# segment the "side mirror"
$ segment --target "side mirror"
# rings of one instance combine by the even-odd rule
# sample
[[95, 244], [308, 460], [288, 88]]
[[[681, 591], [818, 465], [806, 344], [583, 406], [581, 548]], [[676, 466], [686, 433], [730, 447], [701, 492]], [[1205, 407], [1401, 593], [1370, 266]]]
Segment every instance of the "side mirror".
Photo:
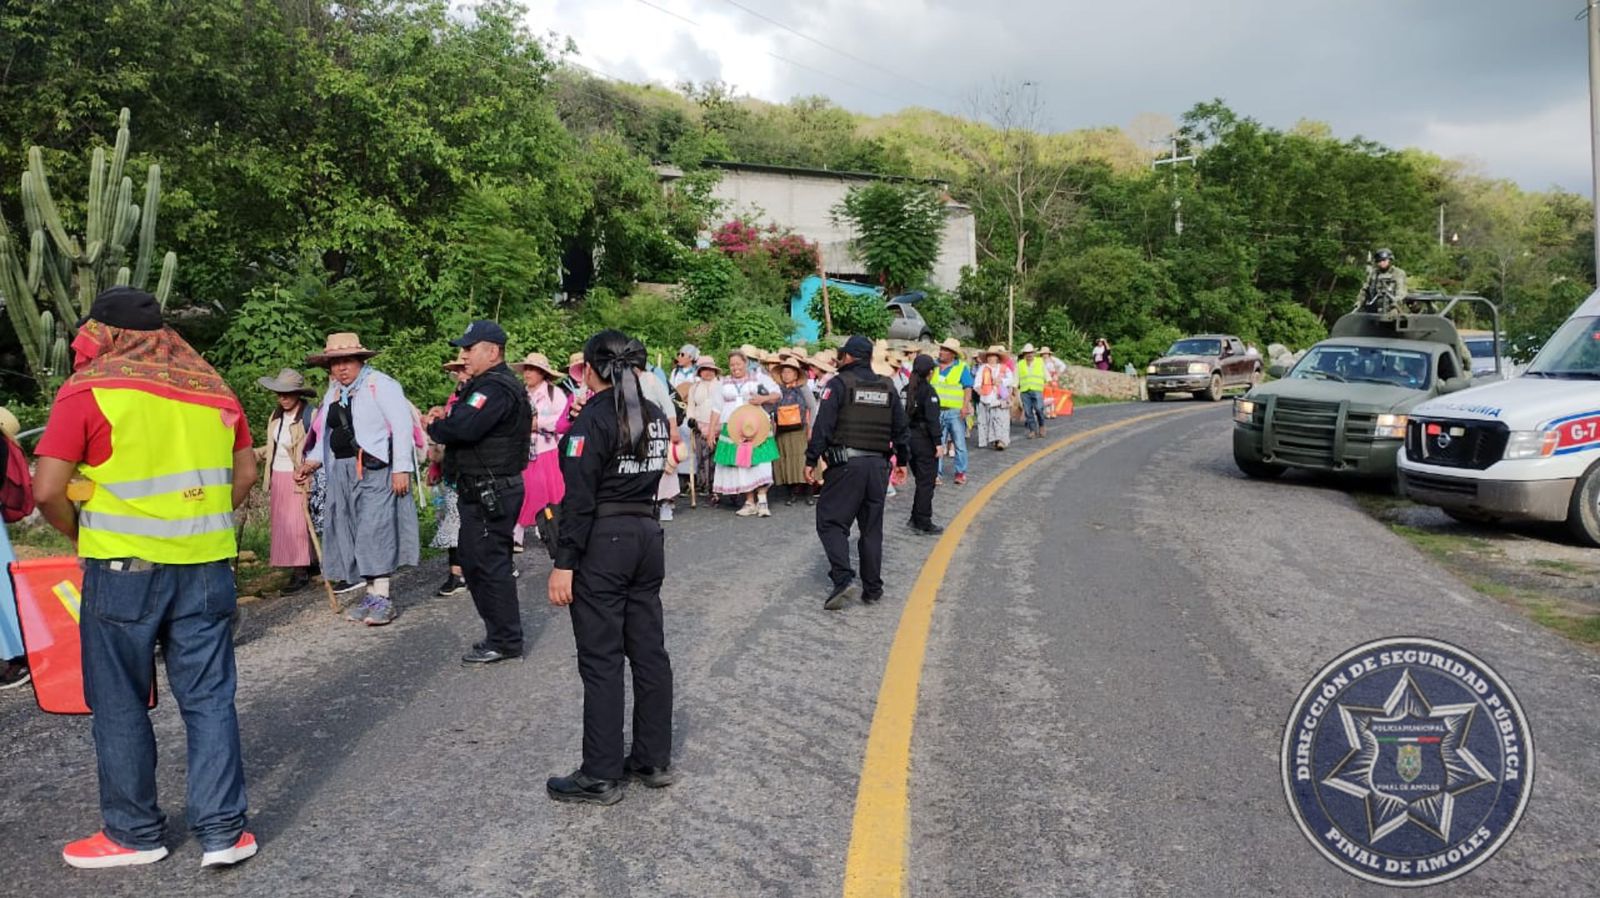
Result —
[[1455, 377], [1441, 380], [1437, 391], [1441, 394], [1451, 393], [1463, 390], [1472, 386], [1472, 379], [1468, 377]]
[[1268, 366], [1267, 372], [1269, 376], [1275, 379], [1281, 379], [1286, 375], [1288, 370], [1286, 366], [1280, 363], [1274, 363]]
[[1227, 346], [1223, 346], [1219, 353], [1219, 358], [1226, 358], [1232, 355], [1231, 349]]

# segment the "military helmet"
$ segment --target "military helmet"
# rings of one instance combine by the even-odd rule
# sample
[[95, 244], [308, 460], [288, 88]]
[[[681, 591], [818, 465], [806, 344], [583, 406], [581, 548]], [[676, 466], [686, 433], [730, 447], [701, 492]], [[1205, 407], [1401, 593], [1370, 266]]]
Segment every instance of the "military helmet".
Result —
[[1394, 257], [1392, 250], [1385, 248], [1381, 248], [1375, 252], [1375, 259], [1378, 261], [1392, 261]]

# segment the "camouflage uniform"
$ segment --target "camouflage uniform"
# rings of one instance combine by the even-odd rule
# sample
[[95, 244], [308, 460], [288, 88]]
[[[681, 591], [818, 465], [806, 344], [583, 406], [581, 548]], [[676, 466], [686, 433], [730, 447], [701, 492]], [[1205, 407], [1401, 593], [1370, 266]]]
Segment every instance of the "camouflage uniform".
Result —
[[1369, 313], [1394, 314], [1399, 311], [1399, 306], [1406, 294], [1406, 275], [1403, 269], [1391, 263], [1388, 269], [1373, 268], [1358, 298], [1357, 311]]

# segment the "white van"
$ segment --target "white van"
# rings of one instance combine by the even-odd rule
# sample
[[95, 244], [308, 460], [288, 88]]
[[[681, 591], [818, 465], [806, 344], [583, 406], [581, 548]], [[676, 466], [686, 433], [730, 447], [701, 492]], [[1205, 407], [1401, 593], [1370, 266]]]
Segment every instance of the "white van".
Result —
[[1551, 338], [1521, 376], [1429, 400], [1411, 410], [1404, 447], [1397, 457], [1403, 494], [1416, 501], [1440, 507], [1459, 519], [1481, 521], [1508, 519], [1564, 521], [1577, 538], [1600, 547], [1600, 293], [1592, 294]]

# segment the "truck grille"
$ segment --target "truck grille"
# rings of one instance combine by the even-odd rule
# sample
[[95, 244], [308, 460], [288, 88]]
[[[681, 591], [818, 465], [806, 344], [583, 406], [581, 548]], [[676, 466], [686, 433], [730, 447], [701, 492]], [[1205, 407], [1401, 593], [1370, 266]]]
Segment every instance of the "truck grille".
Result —
[[1299, 466], [1338, 469], [1359, 464], [1371, 455], [1376, 418], [1374, 413], [1345, 412], [1343, 434], [1339, 431], [1341, 404], [1279, 397], [1272, 405], [1269, 444], [1264, 448], [1280, 462]]
[[1188, 363], [1158, 363], [1156, 366], [1158, 375], [1166, 376], [1179, 375], [1186, 375], [1188, 372]]
[[[1509, 439], [1509, 428], [1502, 422], [1431, 420], [1413, 420], [1408, 423], [1405, 450], [1410, 461], [1438, 466], [1480, 470], [1486, 469], [1501, 459]], [[1434, 434], [1427, 433], [1431, 424], [1439, 431]]]

